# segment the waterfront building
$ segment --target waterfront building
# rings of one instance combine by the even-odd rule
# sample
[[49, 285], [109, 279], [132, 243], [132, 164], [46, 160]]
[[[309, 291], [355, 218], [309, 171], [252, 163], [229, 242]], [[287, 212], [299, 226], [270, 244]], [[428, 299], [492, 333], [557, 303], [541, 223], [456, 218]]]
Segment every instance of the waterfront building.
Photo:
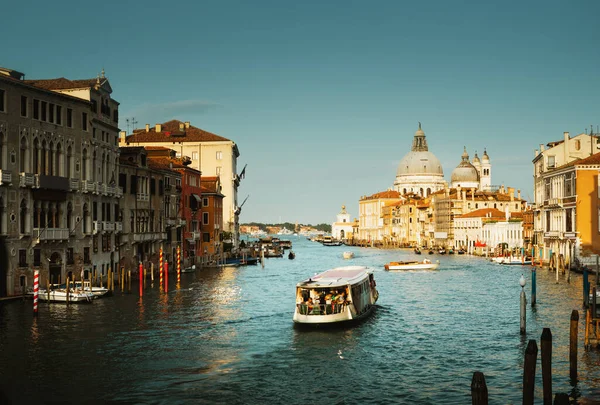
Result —
[[[533, 243], [536, 259], [548, 261], [552, 253], [563, 255], [563, 259], [570, 264], [575, 256], [584, 261], [596, 260], [590, 256], [598, 253], [592, 248], [588, 249], [583, 246], [595, 246], [590, 227], [597, 225], [598, 219], [586, 210], [595, 207], [597, 194], [593, 189], [598, 185], [593, 181], [597, 175], [592, 155], [599, 149], [598, 137], [590, 131], [590, 135], [583, 133], [571, 138], [568, 132], [564, 132], [562, 141], [551, 142], [535, 151], [535, 156], [532, 162], [534, 169], [534, 230]], [[590, 156], [590, 165], [584, 162]], [[588, 224], [580, 221], [584, 219], [589, 220]]]
[[[201, 172], [189, 166], [191, 161], [185, 157], [177, 158], [173, 150], [163, 147], [145, 147], [148, 157], [149, 167], [158, 170], [164, 170], [178, 172], [181, 177], [181, 185], [179, 191], [176, 185], [168, 183], [169, 177], [165, 177], [165, 207], [170, 205], [172, 196], [167, 192], [175, 190], [179, 192], [179, 205], [177, 215], [174, 219], [170, 217], [166, 219], [167, 238], [171, 236], [170, 228], [176, 231], [177, 243], [180, 248], [181, 267], [187, 268], [197, 263], [197, 257], [202, 256], [200, 223], [202, 214]], [[176, 258], [176, 246], [172, 246], [172, 255]]]
[[510, 213], [506, 207], [504, 220], [493, 220], [484, 222], [482, 229], [482, 241], [487, 247], [487, 253], [492, 252], [492, 249], [498, 249], [498, 253], [507, 249], [512, 252], [520, 253], [519, 249], [523, 247], [523, 217], [522, 212], [516, 212]]
[[21, 294], [33, 286], [33, 272], [40, 270], [41, 283], [64, 281], [68, 275], [86, 275], [95, 270], [98, 275], [104, 274], [117, 263], [119, 257], [114, 248], [119, 228], [116, 215], [122, 191], [116, 184], [118, 173], [118, 102], [111, 98], [112, 88], [104, 73], [93, 79], [71, 80], [64, 78], [36, 80], [24, 80], [24, 73], [0, 67], [0, 234], [0, 296]]
[[431, 198], [429, 197], [418, 201], [417, 206], [418, 215], [417, 219], [418, 223], [417, 233], [418, 231], [417, 240], [418, 246], [423, 247], [430, 248], [435, 245], [435, 220], [433, 206], [431, 203]]
[[432, 193], [441, 189], [445, 186], [443, 171], [441, 164], [437, 157], [429, 150], [425, 134], [419, 122], [419, 127], [414, 136], [411, 151], [406, 154], [399, 163], [397, 169], [396, 178], [394, 184], [394, 189], [401, 194], [413, 193], [427, 197]]
[[518, 212], [510, 213], [505, 206], [505, 213], [495, 208], [483, 208], [455, 217], [454, 237], [456, 248], [463, 249], [472, 254], [488, 254], [495, 248], [502, 244], [507, 249], [521, 248], [523, 240], [522, 214]]
[[362, 196], [359, 202], [359, 234], [358, 238], [363, 241], [370, 242], [379, 242], [383, 240], [383, 228], [382, 208], [388, 203], [400, 201], [400, 193], [394, 190], [389, 190], [374, 194], [370, 196]]
[[394, 245], [407, 246], [420, 245], [421, 241], [421, 233], [419, 221], [419, 215], [418, 204], [423, 200], [419, 195], [413, 194], [408, 194], [402, 197], [402, 200], [388, 203], [382, 209], [384, 225], [384, 232], [383, 234], [384, 242]]
[[336, 222], [332, 223], [332, 229], [331, 233], [334, 238], [340, 240], [348, 240], [353, 238], [353, 222], [350, 221], [350, 214], [347, 213], [345, 205], [342, 205], [340, 213], [337, 214]]
[[188, 122], [182, 122], [175, 119], [167, 122], [153, 126], [147, 124], [145, 128], [135, 130], [124, 141], [120, 141], [122, 146], [134, 145], [141, 146], [166, 146], [174, 150], [177, 157], [188, 156], [191, 161], [190, 167], [202, 172], [203, 176], [220, 176], [223, 196], [223, 218], [224, 226], [223, 231], [230, 234], [235, 248], [239, 242], [239, 224], [238, 188], [245, 175], [245, 169], [238, 175], [237, 170], [237, 160], [240, 155], [236, 142], [193, 126]]
[[120, 218], [123, 223], [123, 231], [122, 236], [117, 246], [120, 256], [119, 267], [126, 269], [136, 268], [140, 261], [146, 267], [150, 267], [150, 262], [159, 263], [159, 249], [163, 247], [163, 259], [173, 266], [176, 255], [176, 246], [181, 243], [181, 227], [183, 223], [176, 222], [182, 215], [180, 207], [181, 191], [181, 174], [171, 169], [169, 165], [162, 165], [148, 158], [148, 151], [143, 147], [120, 147], [120, 162], [119, 185], [124, 191], [121, 204]]
[[[526, 202], [520, 198], [520, 189], [517, 193], [516, 199], [514, 193], [514, 188], [502, 186], [498, 191], [478, 191], [474, 188], [466, 190], [460, 187], [441, 190], [432, 195], [432, 203], [434, 208], [435, 236], [435, 241], [436, 245], [445, 246], [452, 246], [455, 248], [461, 248], [457, 244], [454, 233], [455, 225], [454, 218], [482, 208], [494, 208], [511, 213], [520, 212], [524, 210], [526, 206]], [[474, 241], [469, 242], [474, 244]]]
[[202, 263], [208, 263], [216, 260], [223, 255], [223, 238], [222, 234], [223, 226], [223, 201], [225, 196], [221, 192], [222, 188], [219, 176], [207, 176], [201, 178], [202, 198], [202, 204], [201, 237]]

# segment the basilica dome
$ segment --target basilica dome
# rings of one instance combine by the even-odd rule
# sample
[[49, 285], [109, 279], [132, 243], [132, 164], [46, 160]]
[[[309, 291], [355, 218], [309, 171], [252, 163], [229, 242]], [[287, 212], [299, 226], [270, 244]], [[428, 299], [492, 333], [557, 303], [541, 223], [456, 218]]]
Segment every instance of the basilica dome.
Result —
[[469, 162], [469, 156], [467, 152], [465, 147], [462, 157], [462, 161], [453, 171], [451, 177], [452, 187], [465, 187], [470, 188], [472, 187], [479, 188], [479, 183], [480, 177], [478, 172], [475, 166]]
[[421, 125], [419, 122], [419, 128], [414, 135], [411, 151], [406, 154], [398, 164], [394, 188], [402, 194], [411, 193], [419, 194], [425, 197], [438, 190], [444, 188], [443, 170], [440, 161], [433, 153], [429, 151], [424, 131], [421, 129]]

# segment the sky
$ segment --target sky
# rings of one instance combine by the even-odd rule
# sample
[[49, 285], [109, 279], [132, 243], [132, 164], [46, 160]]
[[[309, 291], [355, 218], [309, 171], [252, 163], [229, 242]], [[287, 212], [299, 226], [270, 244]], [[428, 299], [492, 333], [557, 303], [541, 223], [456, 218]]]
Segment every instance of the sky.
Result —
[[242, 209], [241, 222], [333, 223], [343, 204], [352, 217], [358, 217], [359, 197], [392, 188], [399, 160], [410, 151], [413, 135], [421, 121], [430, 149], [441, 162], [447, 182], [465, 147], [472, 157], [486, 148], [492, 164], [492, 184], [521, 189], [523, 199], [533, 200], [533, 171], [531, 162], [539, 145], [562, 139], [565, 131], [574, 136], [600, 124], [598, 110], [600, 53], [599, 2], [594, 0], [569, 2], [552, 0], [487, 2], [462, 0], [386, 1], [281, 1], [118, 1], [93, 2], [33, 0], [3, 4], [0, 28], [0, 66], [24, 72], [27, 79], [63, 77], [75, 79], [95, 77], [104, 69], [113, 89], [113, 98], [120, 102], [120, 128], [132, 130], [126, 119], [137, 122], [136, 128], [177, 119], [235, 141], [239, 149], [238, 172], [247, 164], [246, 175], [239, 188], [239, 203], [249, 196]]

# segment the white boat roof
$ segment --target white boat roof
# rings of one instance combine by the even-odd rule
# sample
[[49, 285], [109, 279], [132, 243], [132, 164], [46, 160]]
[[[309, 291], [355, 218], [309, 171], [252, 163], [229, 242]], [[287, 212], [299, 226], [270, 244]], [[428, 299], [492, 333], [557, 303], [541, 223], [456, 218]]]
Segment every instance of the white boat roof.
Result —
[[297, 287], [312, 288], [329, 287], [342, 286], [350, 284], [354, 284], [364, 279], [367, 275], [371, 273], [366, 266], [345, 266], [332, 269], [326, 271], [311, 277], [297, 284]]

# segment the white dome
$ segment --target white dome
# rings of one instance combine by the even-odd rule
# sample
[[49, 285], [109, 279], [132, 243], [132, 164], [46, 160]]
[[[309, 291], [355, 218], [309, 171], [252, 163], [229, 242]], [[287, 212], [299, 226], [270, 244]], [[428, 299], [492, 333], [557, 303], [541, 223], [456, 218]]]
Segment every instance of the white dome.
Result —
[[485, 163], [489, 163], [490, 160], [486, 150], [484, 148], [484, 153], [482, 157], [482, 162]]
[[440, 162], [434, 154], [428, 151], [411, 151], [405, 155], [398, 165], [397, 176], [421, 174], [426, 175], [436, 175], [443, 176], [443, 170]]
[[451, 177], [451, 181], [453, 186], [466, 183], [472, 185], [472, 183], [478, 183], [480, 178], [477, 170], [475, 166], [469, 162], [469, 156], [467, 152], [465, 146], [462, 156], [462, 160], [460, 164], [453, 170]]

